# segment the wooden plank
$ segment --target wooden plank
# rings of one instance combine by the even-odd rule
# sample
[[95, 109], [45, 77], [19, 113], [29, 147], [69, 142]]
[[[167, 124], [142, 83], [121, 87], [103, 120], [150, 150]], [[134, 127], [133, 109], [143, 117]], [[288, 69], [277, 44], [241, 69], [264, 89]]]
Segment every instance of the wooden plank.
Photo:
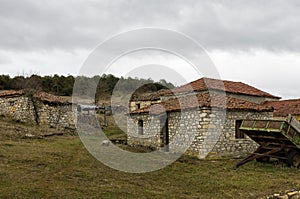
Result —
[[273, 129], [259, 128], [254, 128], [244, 127], [240, 127], [240, 130], [251, 131], [257, 131], [272, 132], [276, 132], [280, 133], [282, 131], [279, 129]]
[[300, 121], [299, 123], [296, 119], [292, 118], [291, 119], [290, 123], [291, 125], [298, 133], [300, 136], [299, 132], [300, 134]]
[[291, 141], [289, 139], [285, 138], [280, 138], [273, 136], [258, 135], [256, 134], [257, 135], [253, 134], [249, 135], [251, 134], [246, 134], [251, 138], [266, 139], [280, 140], [285, 141]]
[[236, 169], [241, 166], [255, 159], [267, 156], [273, 155], [283, 150], [284, 147], [283, 146], [276, 148], [273, 149], [269, 151], [267, 151], [263, 153], [259, 153], [262, 148], [262, 146], [258, 147], [256, 151], [238, 163], [236, 164], [235, 169]]

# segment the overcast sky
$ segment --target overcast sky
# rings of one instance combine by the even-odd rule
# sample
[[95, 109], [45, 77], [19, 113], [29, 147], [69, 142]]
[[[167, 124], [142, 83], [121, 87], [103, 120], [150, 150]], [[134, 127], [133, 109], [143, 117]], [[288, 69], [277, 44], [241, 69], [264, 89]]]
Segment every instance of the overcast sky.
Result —
[[[202, 45], [217, 68], [221, 78], [248, 83], [261, 89], [284, 98], [300, 98], [300, 66], [300, 1], [285, 0], [221, 1], [184, 1], [126, 0], [122, 1], [114, 0], [79, 0], [75, 1], [63, 0], [0, 0], [0, 73], [14, 75], [31, 74], [35, 73], [40, 75], [57, 74], [69, 74], [76, 75], [92, 50], [100, 43], [118, 33], [139, 28], [150, 27], [171, 29], [185, 34], [194, 39]], [[176, 66], [182, 63], [166, 55], [163, 62]], [[135, 56], [131, 56], [131, 61], [124, 61], [122, 67], [128, 67]], [[190, 77], [191, 81], [199, 77], [195, 75]], [[122, 74], [121, 69], [114, 74]], [[186, 48], [187, 53], [194, 53]]]

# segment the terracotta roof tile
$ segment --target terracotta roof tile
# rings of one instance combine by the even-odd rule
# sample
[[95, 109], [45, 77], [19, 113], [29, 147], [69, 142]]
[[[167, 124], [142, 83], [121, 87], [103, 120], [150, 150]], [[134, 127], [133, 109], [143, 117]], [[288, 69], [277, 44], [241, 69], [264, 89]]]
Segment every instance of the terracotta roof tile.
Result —
[[244, 83], [240, 82], [235, 82], [231, 81], [214, 79], [208, 78], [201, 78], [185, 85], [176, 88], [168, 91], [163, 94], [180, 93], [184, 93], [194, 91], [204, 91], [211, 90], [224, 91], [229, 93], [240, 94], [256, 96], [273, 98], [280, 99], [280, 97], [275, 96]]
[[13, 90], [8, 90], [4, 91], [0, 91], [0, 97], [14, 97], [19, 96], [26, 95], [26, 93], [32, 92], [34, 95], [34, 97], [38, 98], [43, 101], [45, 102], [59, 104], [71, 104], [71, 103], [58, 96], [52, 95], [52, 94], [41, 91], [27, 90], [21, 90], [17, 91]]
[[264, 103], [264, 105], [270, 106], [274, 107], [274, 116], [284, 116], [284, 117], [288, 115], [289, 114], [296, 115], [300, 115], [300, 99], [293, 99], [291, 100], [272, 101], [269, 101]]
[[244, 110], [267, 111], [273, 111], [274, 108], [263, 105], [261, 105], [240, 99], [235, 98], [222, 95], [223, 94], [216, 94], [202, 93], [195, 95], [195, 97], [188, 96], [177, 98], [173, 98], [162, 102], [158, 104], [141, 109], [130, 112], [133, 113], [145, 113], [150, 112], [154, 114], [159, 114], [165, 112], [176, 111], [199, 107], [206, 107], [225, 108], [231, 110]]
[[58, 96], [53, 95], [49, 93], [41, 91], [34, 93], [34, 95], [35, 97], [45, 102], [60, 104], [71, 104], [71, 103], [64, 99]]
[[163, 89], [156, 92], [148, 93], [143, 94], [139, 96], [132, 96], [131, 101], [136, 101], [134, 100], [143, 101], [156, 100], [160, 99], [161, 96], [167, 92], [169, 91], [165, 89]]

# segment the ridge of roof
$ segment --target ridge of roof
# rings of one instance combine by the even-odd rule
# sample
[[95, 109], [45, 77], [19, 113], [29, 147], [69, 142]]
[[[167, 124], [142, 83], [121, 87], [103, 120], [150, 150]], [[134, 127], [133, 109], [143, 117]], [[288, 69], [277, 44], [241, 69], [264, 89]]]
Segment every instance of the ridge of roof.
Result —
[[295, 98], [297, 99], [288, 99], [276, 101], [269, 101], [263, 102], [266, 104], [270, 103], [271, 104], [280, 103], [295, 102], [300, 102], [300, 98]]
[[224, 91], [229, 93], [240, 94], [256, 96], [273, 98], [280, 99], [280, 97], [272, 95], [266, 92], [249, 85], [242, 82], [238, 82], [226, 80], [215, 79], [211, 78], [204, 77], [197, 80], [191, 82], [182, 86], [172, 89], [171, 92], [176, 93], [182, 93], [194, 91], [200, 91], [213, 90]]

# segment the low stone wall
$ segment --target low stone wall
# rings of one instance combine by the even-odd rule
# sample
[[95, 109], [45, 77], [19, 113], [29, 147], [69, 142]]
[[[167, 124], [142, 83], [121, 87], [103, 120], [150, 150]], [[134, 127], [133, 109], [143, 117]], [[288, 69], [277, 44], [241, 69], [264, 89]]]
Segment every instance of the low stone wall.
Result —
[[51, 128], [68, 128], [75, 129], [75, 120], [74, 115], [72, 111], [72, 105], [50, 105], [42, 103], [39, 103], [38, 109], [39, 121], [40, 124], [49, 126]]
[[23, 96], [17, 96], [19, 97], [0, 98], [0, 115], [6, 117], [10, 118], [15, 121], [24, 123], [35, 124], [34, 115], [34, 108], [32, 103], [27, 97]]
[[63, 105], [53, 104], [52, 105], [38, 100], [35, 100], [34, 102], [25, 96], [19, 96], [15, 97], [4, 97], [0, 98], [0, 115], [5, 117], [10, 118], [15, 121], [35, 125], [44, 125], [53, 128], [75, 128], [75, 121], [72, 110], [72, 105], [70, 104]]

